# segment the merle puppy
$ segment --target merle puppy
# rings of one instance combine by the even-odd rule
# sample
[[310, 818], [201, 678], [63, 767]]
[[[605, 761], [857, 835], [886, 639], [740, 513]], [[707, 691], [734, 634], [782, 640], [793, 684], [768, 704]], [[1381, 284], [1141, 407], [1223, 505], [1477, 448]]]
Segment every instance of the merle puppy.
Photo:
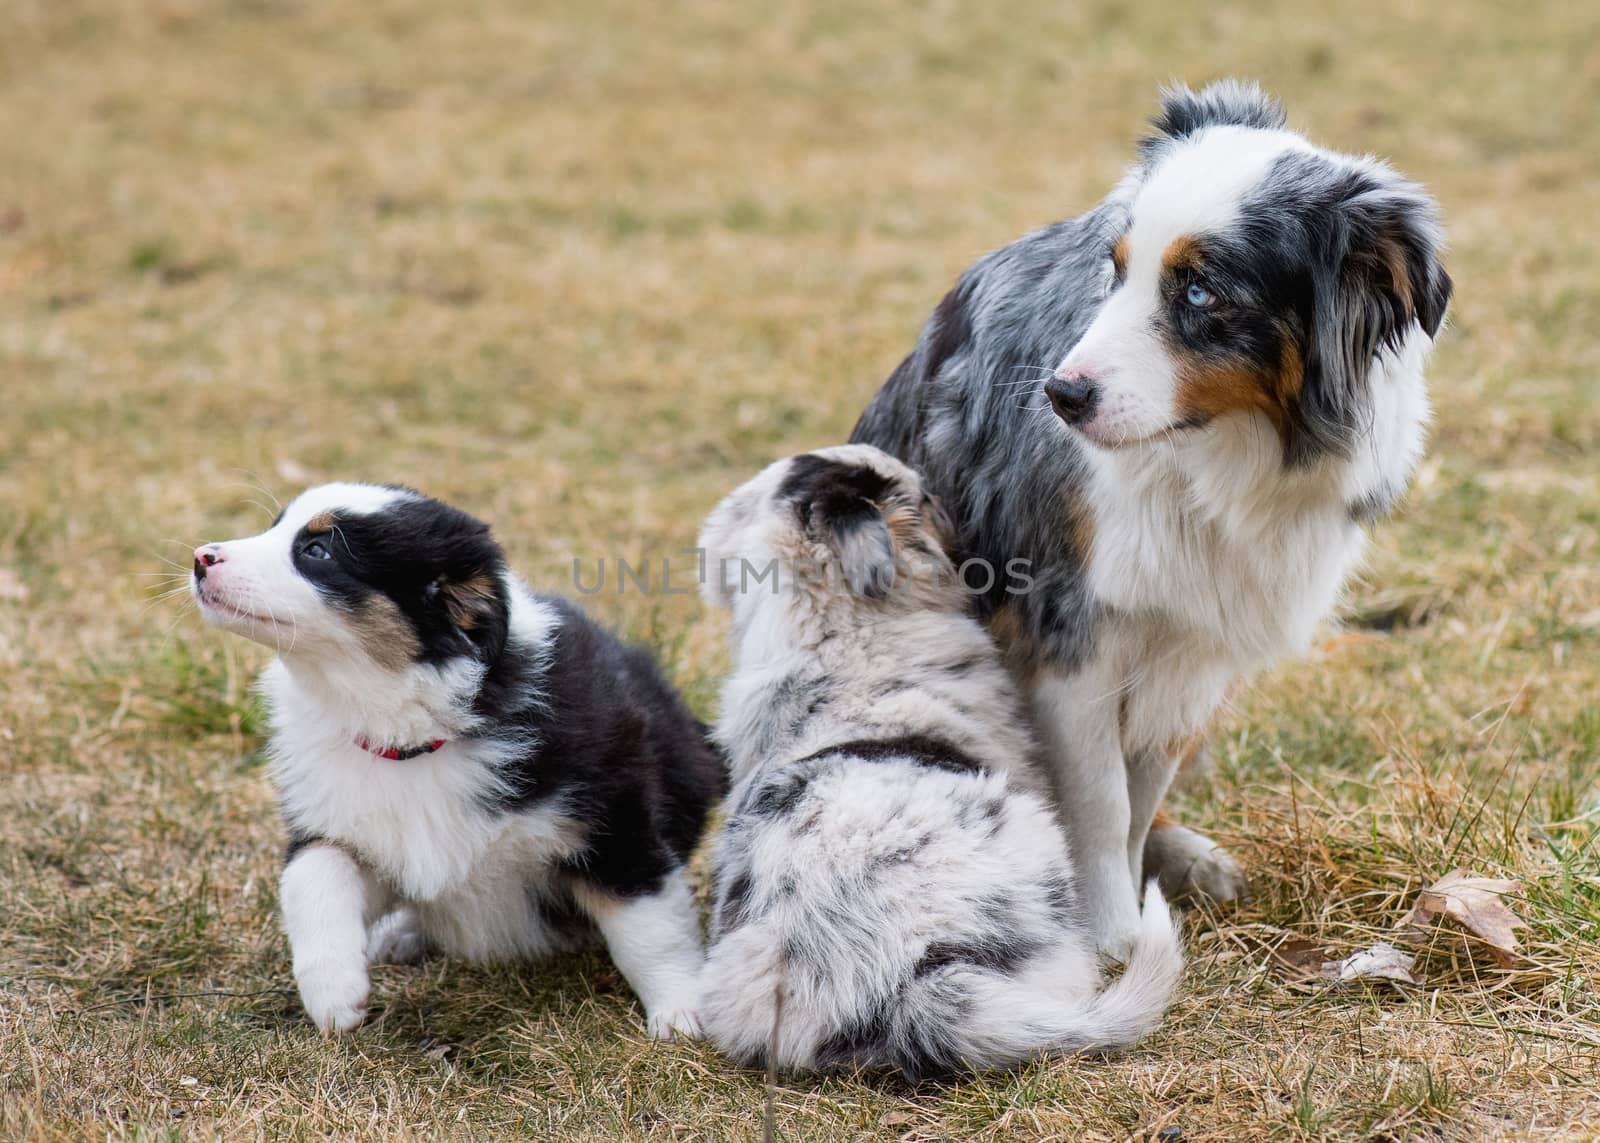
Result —
[[780, 461], [728, 496], [707, 519], [700, 542], [708, 558], [707, 596], [732, 611], [733, 664], [716, 733], [730, 759], [735, 785], [714, 851], [715, 910], [700, 1012], [709, 1039], [741, 1063], [773, 1062], [802, 1070], [889, 1067], [912, 1076], [1009, 1066], [1041, 1053], [1127, 1046], [1157, 1024], [1182, 968], [1177, 936], [1158, 889], [1148, 892], [1134, 957], [1122, 977], [1104, 988], [1061, 830], [1050, 808], [1019, 695], [989, 636], [973, 618], [944, 550], [940, 513], [910, 469], [875, 449], [847, 445]]
[[852, 434], [915, 465], [955, 518], [958, 552], [996, 566], [1027, 560], [1031, 591], [997, 581], [978, 603], [1026, 690], [1080, 870], [1085, 901], [1104, 952], [1121, 956], [1139, 931], [1138, 888], [1150, 872], [1169, 888], [1232, 898], [1244, 885], [1237, 865], [1208, 839], [1156, 817], [1177, 765], [1235, 681], [1306, 646], [1362, 555], [1368, 527], [1400, 500], [1422, 451], [1429, 408], [1423, 368], [1451, 297], [1436, 206], [1421, 188], [1374, 159], [1326, 151], [1285, 127], [1284, 111], [1252, 85], [1225, 81], [1199, 91], [1172, 90], [1124, 180], [1089, 213], [1043, 228], [977, 261], [936, 308], [917, 345], [879, 391]]
[[296, 981], [307, 1013], [324, 1033], [353, 1029], [366, 1015], [370, 962], [414, 958], [429, 949], [476, 960], [539, 957], [574, 946], [598, 932], [644, 1006], [650, 1035], [697, 1034], [696, 989], [702, 958], [698, 916], [684, 877], [683, 864], [725, 782], [723, 765], [697, 723], [642, 650], [623, 645], [560, 597], [536, 595], [514, 577], [484, 523], [407, 488], [331, 483], [304, 492], [261, 535], [197, 548], [191, 589], [206, 620], [278, 650], [260, 683], [272, 716], [270, 754], [291, 841], [279, 891]]

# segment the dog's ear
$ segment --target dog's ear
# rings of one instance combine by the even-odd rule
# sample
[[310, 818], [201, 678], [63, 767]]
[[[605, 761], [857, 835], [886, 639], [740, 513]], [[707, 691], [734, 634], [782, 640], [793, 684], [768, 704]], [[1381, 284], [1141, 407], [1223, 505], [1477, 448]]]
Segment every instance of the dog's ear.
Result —
[[1183, 139], [1207, 127], [1233, 125], [1272, 130], [1282, 128], [1287, 120], [1281, 105], [1254, 83], [1229, 78], [1213, 82], [1196, 91], [1183, 84], [1163, 88], [1161, 110], [1151, 123], [1158, 134], [1145, 138], [1140, 148], [1146, 155], [1168, 142]]
[[425, 597], [435, 606], [441, 609], [452, 625], [465, 632], [475, 631], [495, 615], [501, 605], [494, 577], [487, 572], [479, 571], [460, 576], [440, 575], [425, 587]]
[[856, 594], [873, 599], [885, 598], [896, 580], [894, 540], [881, 506], [890, 488], [891, 480], [867, 465], [853, 464], [809, 454], [796, 458], [778, 491], [779, 497], [790, 500], [805, 533], [827, 545], [836, 559], [846, 585]]
[[1379, 344], [1398, 345], [1409, 323], [1415, 320], [1430, 339], [1437, 337], [1454, 287], [1438, 256], [1444, 240], [1436, 206], [1418, 184], [1399, 181], [1353, 195], [1347, 202], [1348, 244], [1344, 268], [1346, 285], [1365, 292], [1378, 311], [1371, 320]]
[[425, 584], [423, 591], [424, 606], [433, 614], [432, 623], [452, 632], [486, 658], [496, 657], [503, 648], [507, 632], [507, 605], [499, 578], [489, 569], [448, 571]]
[[825, 534], [838, 558], [844, 579], [852, 591], [867, 598], [883, 599], [893, 587], [896, 577], [895, 555], [892, 537], [886, 520], [879, 509], [869, 501], [839, 497], [819, 501], [812, 505], [812, 526]]
[[1350, 176], [1333, 204], [1314, 270], [1314, 313], [1290, 459], [1304, 461], [1322, 452], [1347, 453], [1353, 434], [1361, 428], [1359, 410], [1366, 404], [1369, 372], [1377, 355], [1399, 349], [1414, 325], [1432, 340], [1442, 325], [1454, 287], [1439, 258], [1443, 239], [1436, 206], [1419, 186], [1393, 177], [1379, 180], [1359, 172]]

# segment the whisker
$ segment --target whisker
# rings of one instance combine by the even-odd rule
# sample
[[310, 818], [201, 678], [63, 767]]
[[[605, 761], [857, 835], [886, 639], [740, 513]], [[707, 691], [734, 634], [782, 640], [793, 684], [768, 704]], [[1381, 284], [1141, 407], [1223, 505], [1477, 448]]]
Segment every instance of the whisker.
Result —
[[273, 507], [269, 514], [275, 517], [282, 509], [282, 504], [266, 485], [261, 480], [254, 471], [240, 467], [231, 469], [246, 478], [242, 481], [232, 482], [236, 485], [250, 488], [261, 493], [272, 501]]

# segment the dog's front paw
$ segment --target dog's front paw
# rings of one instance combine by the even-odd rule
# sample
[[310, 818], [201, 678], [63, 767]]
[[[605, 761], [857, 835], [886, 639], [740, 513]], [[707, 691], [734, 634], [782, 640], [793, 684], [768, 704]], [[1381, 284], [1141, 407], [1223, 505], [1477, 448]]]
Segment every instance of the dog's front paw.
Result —
[[1210, 838], [1181, 826], [1169, 825], [1149, 833], [1145, 849], [1144, 866], [1146, 875], [1158, 877], [1163, 893], [1170, 899], [1203, 897], [1217, 902], [1230, 902], [1246, 899], [1248, 887], [1242, 868], [1230, 854]]
[[303, 1005], [308, 1015], [325, 1036], [352, 1031], [361, 1024], [366, 1015], [370, 993], [370, 981], [364, 964], [344, 964], [319, 962], [296, 968], [296, 979]]
[[382, 917], [369, 929], [366, 956], [369, 964], [409, 964], [421, 960], [429, 950], [429, 942], [414, 912], [408, 908], [403, 908]]
[[692, 1039], [702, 1039], [700, 1020], [695, 1008], [689, 1004], [675, 1005], [668, 1004], [647, 1012], [646, 1023], [647, 1034], [652, 1038], [665, 1040], [677, 1037]]
[[1139, 936], [1139, 927], [1137, 915], [1128, 923], [1112, 921], [1100, 926], [1096, 932], [1097, 950], [1102, 960], [1113, 965], [1125, 964], [1130, 960]]

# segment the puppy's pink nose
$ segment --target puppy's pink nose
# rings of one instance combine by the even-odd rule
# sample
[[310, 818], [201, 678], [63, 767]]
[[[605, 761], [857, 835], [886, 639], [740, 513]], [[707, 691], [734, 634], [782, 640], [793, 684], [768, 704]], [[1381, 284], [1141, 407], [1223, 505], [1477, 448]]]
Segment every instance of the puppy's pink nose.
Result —
[[224, 562], [224, 558], [219, 547], [214, 544], [207, 544], [196, 549], [194, 555], [194, 573], [197, 579], [204, 579], [208, 568]]

